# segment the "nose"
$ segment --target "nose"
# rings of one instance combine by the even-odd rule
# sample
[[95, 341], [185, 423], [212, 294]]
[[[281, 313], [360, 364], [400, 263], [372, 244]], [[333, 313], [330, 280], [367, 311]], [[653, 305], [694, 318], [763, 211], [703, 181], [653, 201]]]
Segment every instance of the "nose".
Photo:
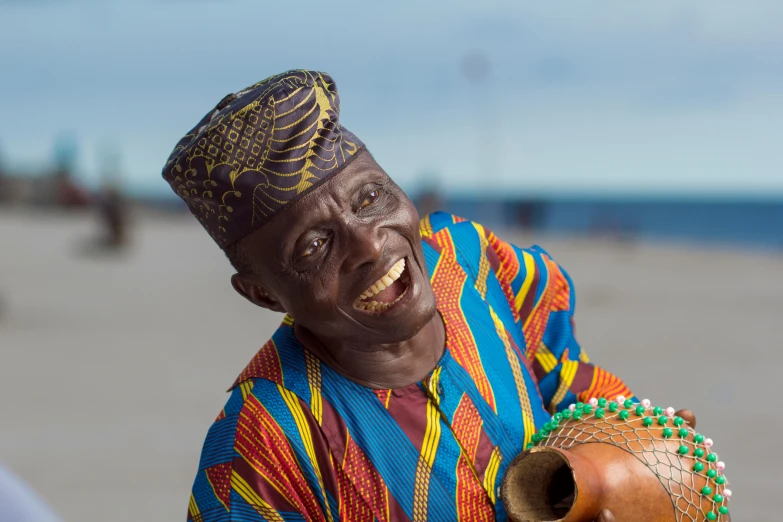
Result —
[[349, 230], [347, 237], [348, 254], [344, 266], [346, 272], [356, 271], [365, 265], [374, 265], [382, 258], [388, 236], [388, 231], [384, 228], [371, 223], [362, 223], [354, 221], [346, 226]]

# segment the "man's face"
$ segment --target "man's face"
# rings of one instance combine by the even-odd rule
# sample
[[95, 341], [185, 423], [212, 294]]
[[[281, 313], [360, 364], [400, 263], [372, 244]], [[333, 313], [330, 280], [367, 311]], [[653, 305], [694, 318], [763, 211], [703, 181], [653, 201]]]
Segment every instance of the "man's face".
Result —
[[[436, 303], [427, 274], [418, 227], [418, 215], [410, 199], [386, 174], [368, 152], [362, 152], [341, 172], [284, 211], [282, 215], [246, 238], [243, 245], [255, 268], [257, 276], [242, 276], [247, 285], [260, 287], [302, 326], [324, 340], [373, 344], [398, 342], [411, 338], [434, 316]], [[240, 290], [245, 296], [262, 305], [245, 291]]]

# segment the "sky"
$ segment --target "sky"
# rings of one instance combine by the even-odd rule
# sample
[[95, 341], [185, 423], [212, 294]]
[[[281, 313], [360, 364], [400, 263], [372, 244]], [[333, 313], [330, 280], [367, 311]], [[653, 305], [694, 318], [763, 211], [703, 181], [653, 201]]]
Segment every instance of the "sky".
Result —
[[[288, 68], [309, 68], [328, 72], [336, 81], [341, 97], [341, 122], [361, 138], [388, 173], [410, 192], [433, 186], [454, 194], [587, 194], [783, 195], [783, 9], [779, 0], [732, 2], [701, 0], [527, 2], [484, 0], [365, 2], [352, 1], [164, 0], [104, 1], [0, 0], [0, 162], [15, 169], [37, 170], [51, 162], [57, 142], [65, 137], [77, 142], [79, 176], [88, 184], [97, 181], [107, 151], [118, 152], [125, 186], [137, 193], [170, 194], [159, 173], [174, 144], [225, 95]], [[463, 64], [469, 56], [482, 56], [490, 68], [484, 79], [466, 77]]]

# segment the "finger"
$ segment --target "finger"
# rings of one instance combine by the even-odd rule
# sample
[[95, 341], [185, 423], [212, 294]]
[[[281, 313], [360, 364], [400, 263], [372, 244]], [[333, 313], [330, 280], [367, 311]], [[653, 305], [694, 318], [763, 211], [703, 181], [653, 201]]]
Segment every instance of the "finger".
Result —
[[696, 428], [696, 416], [691, 410], [687, 409], [681, 409], [674, 414], [681, 417], [689, 424], [691, 428]]
[[615, 522], [615, 518], [613, 514], [610, 510], [606, 509], [603, 509], [599, 514], [597, 520], [596, 518], [596, 522]]

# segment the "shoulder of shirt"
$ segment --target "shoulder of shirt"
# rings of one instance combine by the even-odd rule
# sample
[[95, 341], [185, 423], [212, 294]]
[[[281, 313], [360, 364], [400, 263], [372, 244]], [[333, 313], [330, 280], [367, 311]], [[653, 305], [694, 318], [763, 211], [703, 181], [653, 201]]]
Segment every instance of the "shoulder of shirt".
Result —
[[439, 211], [429, 214], [420, 220], [420, 232], [423, 238], [429, 238], [445, 229], [452, 229], [465, 228], [466, 225], [472, 227], [473, 223], [467, 219], [445, 212]]
[[[486, 260], [502, 286], [505, 285], [506, 297], [514, 301], [523, 299], [523, 294], [532, 293], [536, 303], [548, 292], [571, 284], [567, 274], [546, 250], [538, 245], [520, 247], [500, 238], [489, 229], [480, 224], [446, 212], [436, 212], [422, 218], [420, 228], [423, 242], [429, 245], [442, 255], [444, 245], [452, 246], [450, 250], [457, 258], [460, 266], [473, 278], [478, 279], [487, 273], [481, 269]], [[528, 279], [533, 286], [528, 286]], [[555, 277], [551, 277], [553, 270]]]
[[287, 315], [282, 323], [267, 342], [260, 348], [241, 372], [229, 389], [230, 395], [225, 406], [216, 419], [215, 424], [220, 423], [223, 419], [234, 417], [234, 423], [243, 410], [263, 408], [273, 417], [280, 414], [281, 405], [285, 404], [283, 396], [290, 397], [296, 396], [302, 400], [303, 389], [308, 387], [307, 365], [305, 352], [293, 334], [293, 320]]
[[235, 390], [246, 382], [261, 379], [266, 380], [278, 385], [285, 387], [286, 378], [287, 374], [306, 374], [304, 350], [293, 334], [293, 319], [287, 314], [278, 328], [271, 337], [258, 351], [238, 376], [228, 391]]
[[526, 247], [522, 247], [506, 242], [499, 238], [489, 229], [478, 223], [456, 215], [441, 211], [429, 214], [420, 220], [420, 232], [423, 239], [429, 239], [441, 232], [447, 231], [453, 234], [478, 236], [482, 235], [487, 239], [492, 238], [522, 252], [526, 252], [537, 258], [545, 257], [552, 260], [552, 257], [545, 249], [538, 245], [533, 245]]

